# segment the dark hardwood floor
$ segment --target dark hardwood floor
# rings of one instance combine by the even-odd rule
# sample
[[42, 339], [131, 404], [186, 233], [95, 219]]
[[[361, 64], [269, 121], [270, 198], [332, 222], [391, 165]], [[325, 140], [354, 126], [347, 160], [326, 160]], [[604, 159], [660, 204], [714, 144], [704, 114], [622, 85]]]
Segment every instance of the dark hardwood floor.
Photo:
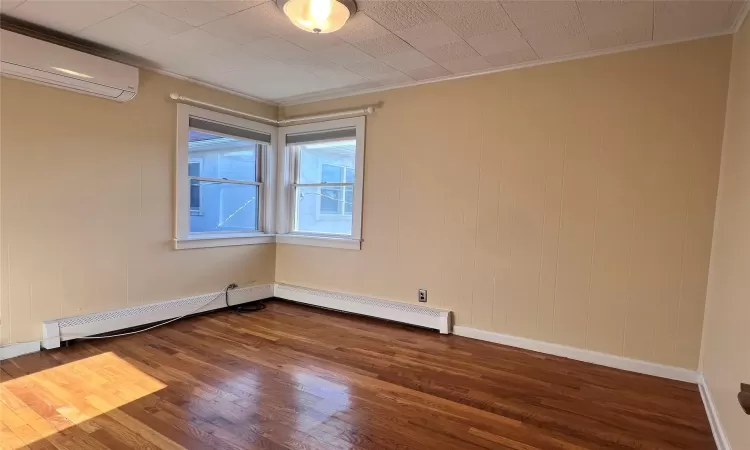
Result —
[[4, 448], [114, 449], [125, 448], [256, 449], [615, 449], [715, 449], [698, 390], [695, 385], [647, 376], [375, 320], [274, 301], [264, 311], [242, 315], [224, 311], [188, 319], [136, 335], [105, 340], [76, 342], [69, 347], [20, 357], [0, 362], [2, 385], [0, 389], [0, 445]]

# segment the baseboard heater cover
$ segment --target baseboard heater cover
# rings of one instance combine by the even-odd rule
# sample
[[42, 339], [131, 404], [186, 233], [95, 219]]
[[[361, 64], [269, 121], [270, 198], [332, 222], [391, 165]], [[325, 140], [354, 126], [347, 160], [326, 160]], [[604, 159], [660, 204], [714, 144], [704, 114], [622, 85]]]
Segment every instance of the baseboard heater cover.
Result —
[[438, 330], [441, 334], [450, 334], [452, 327], [450, 311], [442, 309], [355, 295], [319, 290], [284, 284], [275, 284], [274, 296], [283, 299], [305, 304], [394, 321]]
[[[48, 349], [59, 347], [62, 341], [104, 333], [108, 333], [128, 328], [176, 318], [193, 312], [203, 304], [210, 302], [198, 312], [205, 312], [226, 307], [223, 291], [207, 294], [111, 311], [104, 312], [47, 321], [42, 323], [42, 347]], [[230, 301], [232, 305], [265, 299], [273, 297], [274, 291], [273, 283], [240, 288], [230, 291]]]

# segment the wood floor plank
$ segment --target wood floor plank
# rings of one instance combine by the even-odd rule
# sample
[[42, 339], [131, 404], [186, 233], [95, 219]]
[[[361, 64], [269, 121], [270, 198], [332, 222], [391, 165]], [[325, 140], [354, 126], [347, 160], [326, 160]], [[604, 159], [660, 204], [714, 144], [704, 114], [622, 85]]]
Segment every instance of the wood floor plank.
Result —
[[426, 330], [273, 300], [265, 310], [249, 314], [220, 311], [180, 321], [139, 334], [119, 338], [75, 342], [68, 347], [0, 361], [0, 447], [42, 449], [274, 449], [350, 450], [355, 449], [510, 449], [514, 450], [649, 449], [715, 449], [697, 386], [464, 338], [442, 335]]

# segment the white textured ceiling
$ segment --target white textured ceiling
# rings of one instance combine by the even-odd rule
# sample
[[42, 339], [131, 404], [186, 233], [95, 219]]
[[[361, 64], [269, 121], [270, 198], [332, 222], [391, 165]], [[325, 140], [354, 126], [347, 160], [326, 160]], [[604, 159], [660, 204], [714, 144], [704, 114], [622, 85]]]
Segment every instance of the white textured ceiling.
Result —
[[358, 0], [359, 12], [337, 33], [317, 36], [294, 28], [272, 0], [135, 0], [24, 0], [0, 0], [2, 13], [117, 49], [147, 60], [153, 67], [265, 100], [288, 103], [500, 69], [507, 66], [557, 59], [626, 46], [674, 41], [731, 32], [747, 10], [747, 0], [705, 0], [701, 1], [655, 0], [533, 0], [513, 1], [479, 0]]

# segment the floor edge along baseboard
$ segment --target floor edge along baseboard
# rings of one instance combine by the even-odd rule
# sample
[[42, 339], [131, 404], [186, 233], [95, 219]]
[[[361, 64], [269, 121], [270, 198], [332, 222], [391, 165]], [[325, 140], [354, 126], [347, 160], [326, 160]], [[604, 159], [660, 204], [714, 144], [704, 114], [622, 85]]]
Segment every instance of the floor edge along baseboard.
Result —
[[456, 335], [543, 353], [633, 372], [697, 384], [700, 378], [699, 372], [683, 368], [672, 366], [605, 353], [525, 338], [493, 332], [458, 325], [453, 327], [453, 333]]
[[40, 351], [41, 347], [40, 343], [36, 341], [26, 342], [11, 344], [4, 345], [0, 346], [0, 361]]
[[[113, 332], [139, 326], [177, 318], [187, 315], [203, 313], [227, 307], [223, 291], [195, 296], [115, 310], [46, 321], [42, 323], [42, 348], [49, 349], [60, 347], [61, 342], [87, 336]], [[229, 291], [229, 305], [234, 305], [271, 298], [275, 286], [271, 283], [242, 287]]]
[[[510, 346], [568, 358], [623, 370], [698, 384], [701, 378], [697, 371], [557, 344], [477, 329], [460, 325], [452, 326], [452, 312], [444, 309], [323, 290], [279, 283], [271, 283], [239, 288], [230, 292], [232, 305], [275, 297], [295, 302], [435, 329], [444, 334], [452, 333], [456, 335]], [[58, 348], [61, 342], [77, 337], [112, 332], [128, 328], [175, 318], [193, 311], [195, 307], [208, 302], [200, 312], [206, 312], [225, 307], [222, 292], [202, 295], [111, 311], [47, 321], [42, 324], [43, 336], [41, 348]], [[14, 344], [0, 348], [0, 360], [40, 350], [40, 343], [35, 342]]]
[[703, 375], [700, 375], [699, 386], [700, 395], [704, 405], [713, 436], [718, 450], [732, 450], [731, 446], [722, 426], [707, 383]]
[[330, 291], [326, 291], [291, 285], [276, 283], [274, 290], [274, 297], [309, 305], [373, 317], [437, 330], [442, 334], [450, 334], [452, 326], [452, 314], [450, 310], [382, 299]]
[[[697, 371], [578, 348], [452, 324], [452, 314], [449, 310], [381, 299], [277, 283], [270, 283], [239, 288], [230, 292], [230, 303], [235, 305], [274, 297], [307, 305], [331, 309], [435, 329], [444, 334], [452, 333], [460, 336], [595, 364], [622, 370], [697, 384], [718, 450], [732, 450], [724, 434], [706, 383], [701, 374]], [[199, 305], [206, 305], [199, 312], [207, 312], [225, 307], [223, 292], [202, 295], [117, 310], [47, 321], [42, 324], [43, 332], [43, 342], [26, 342], [0, 346], [0, 360], [58, 347], [62, 341], [84, 336], [117, 331], [123, 329], [175, 318], [192, 313]]]

